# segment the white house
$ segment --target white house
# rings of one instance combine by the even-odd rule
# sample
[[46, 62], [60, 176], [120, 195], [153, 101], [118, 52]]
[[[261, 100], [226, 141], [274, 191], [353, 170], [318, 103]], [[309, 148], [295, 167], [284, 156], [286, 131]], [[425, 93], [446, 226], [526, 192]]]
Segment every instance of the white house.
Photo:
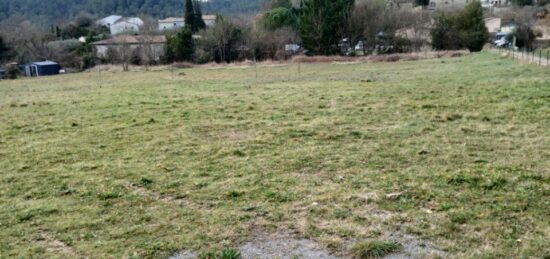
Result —
[[126, 18], [122, 18], [120, 19], [110, 26], [110, 29], [111, 35], [116, 35], [124, 33], [139, 33], [140, 27], [141, 27], [145, 24], [144, 23], [140, 18], [136, 17], [130, 17]]
[[[172, 17], [162, 20], [158, 20], [158, 28], [160, 31], [181, 28], [185, 26], [185, 18], [181, 17]], [[211, 27], [215, 25], [217, 16], [215, 15], [202, 15], [202, 18], [205, 23], [206, 27]]]
[[125, 33], [139, 33], [140, 27], [142, 27], [144, 24], [143, 20], [137, 17], [124, 17], [117, 15], [112, 15], [97, 21], [96, 24], [109, 28], [112, 35], [115, 35]]
[[106, 17], [97, 21], [96, 20], [96, 24], [110, 28], [110, 26], [122, 18], [122, 16], [116, 15], [113, 15]]
[[215, 25], [217, 17], [216, 15], [202, 15], [202, 18], [205, 23], [207, 27], [211, 27]]
[[179, 28], [181, 28], [185, 26], [185, 20], [184, 18], [176, 17], [171, 17], [163, 20], [159, 20], [158, 22], [158, 26], [159, 30], [163, 31], [164, 30], [169, 30]]

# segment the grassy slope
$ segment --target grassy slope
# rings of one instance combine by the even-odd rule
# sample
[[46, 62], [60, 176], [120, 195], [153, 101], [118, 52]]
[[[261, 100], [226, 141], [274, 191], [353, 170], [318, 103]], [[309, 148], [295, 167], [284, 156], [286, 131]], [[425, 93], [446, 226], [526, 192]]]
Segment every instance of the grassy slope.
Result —
[[[542, 68], [522, 66], [486, 53], [462, 58], [381, 64], [330, 65], [324, 64], [303, 65], [298, 76], [297, 66], [258, 68], [258, 79], [253, 68], [199, 69], [184, 70], [186, 75], [164, 71], [150, 72], [102, 73], [100, 89], [97, 72], [30, 80], [0, 81], [0, 255], [17, 256], [165, 256], [181, 248], [202, 249], [235, 245], [253, 231], [295, 231], [299, 235], [316, 240], [342, 255], [354, 242], [366, 239], [384, 239], [391, 234], [411, 234], [430, 241], [454, 256], [541, 256], [550, 254], [550, 73]], [[400, 192], [399, 198], [387, 199], [386, 194]]]

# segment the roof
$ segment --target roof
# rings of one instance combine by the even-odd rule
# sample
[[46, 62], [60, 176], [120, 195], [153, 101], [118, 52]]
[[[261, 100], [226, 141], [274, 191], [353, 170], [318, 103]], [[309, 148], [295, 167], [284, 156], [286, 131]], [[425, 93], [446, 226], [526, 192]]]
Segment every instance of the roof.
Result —
[[152, 44], [159, 44], [166, 43], [166, 37], [163, 35], [153, 35], [149, 36], [141, 35], [120, 35], [106, 40], [100, 41], [93, 43], [93, 45], [110, 45], [133, 44], [141, 44], [145, 43]]
[[104, 18], [97, 21], [96, 23], [102, 25], [112, 24], [116, 22], [122, 18], [122, 16], [118, 15], [111, 15], [109, 16]]
[[170, 17], [168, 18], [167, 18], [163, 20], [160, 20], [157, 22], [162, 23], [168, 23], [181, 22], [185, 22], [185, 19], [181, 17]]
[[58, 65], [58, 63], [52, 61], [46, 60], [47, 61], [33, 62], [30, 64], [41, 66], [56, 65]]
[[125, 17], [118, 20], [113, 24], [115, 24], [123, 22], [131, 23], [139, 26], [145, 25], [144, 24], [143, 20], [137, 17]]

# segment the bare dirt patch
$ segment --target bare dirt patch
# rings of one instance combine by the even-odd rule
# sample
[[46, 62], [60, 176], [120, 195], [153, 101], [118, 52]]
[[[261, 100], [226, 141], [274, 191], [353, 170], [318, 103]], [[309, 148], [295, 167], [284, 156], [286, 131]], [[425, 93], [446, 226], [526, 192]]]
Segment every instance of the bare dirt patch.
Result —
[[417, 237], [409, 235], [393, 234], [387, 239], [394, 240], [402, 245], [402, 248], [400, 252], [391, 254], [383, 258], [390, 259], [421, 258], [446, 258], [446, 253], [438, 248], [433, 244], [429, 241], [420, 239]]
[[255, 236], [248, 242], [240, 246], [239, 250], [243, 258], [279, 258], [284, 259], [288, 258], [319, 259], [337, 258], [324, 249], [318, 244], [313, 241], [306, 239], [296, 239], [284, 234], [274, 234], [267, 236]]
[[43, 246], [50, 252], [56, 254], [61, 254], [70, 257], [76, 257], [76, 254], [72, 248], [63, 242], [57, 239], [50, 234], [46, 232], [43, 232], [39, 234], [38, 242]]
[[198, 205], [194, 203], [187, 199], [183, 198], [175, 197], [161, 194], [143, 187], [139, 185], [131, 183], [124, 183], [124, 186], [128, 189], [133, 191], [137, 195], [151, 199], [167, 203], [170, 203], [175, 205], [188, 207], [192, 209], [197, 209]]

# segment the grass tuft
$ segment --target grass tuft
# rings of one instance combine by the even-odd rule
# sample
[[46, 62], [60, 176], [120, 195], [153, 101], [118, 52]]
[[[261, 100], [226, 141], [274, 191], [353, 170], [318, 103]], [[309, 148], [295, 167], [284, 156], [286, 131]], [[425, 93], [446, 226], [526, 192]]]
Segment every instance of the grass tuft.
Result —
[[360, 259], [380, 258], [393, 253], [400, 251], [403, 247], [401, 245], [395, 242], [391, 241], [385, 241], [374, 240], [370, 241], [366, 241], [360, 242], [354, 245], [351, 250], [353, 258]]

